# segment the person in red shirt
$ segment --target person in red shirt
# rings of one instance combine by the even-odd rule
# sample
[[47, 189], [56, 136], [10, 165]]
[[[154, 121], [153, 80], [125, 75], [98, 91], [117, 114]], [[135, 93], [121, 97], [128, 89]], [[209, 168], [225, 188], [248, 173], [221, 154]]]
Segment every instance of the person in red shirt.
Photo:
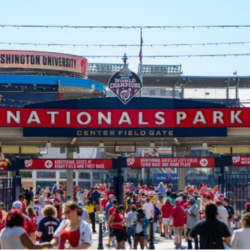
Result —
[[171, 220], [170, 219], [172, 212], [174, 206], [171, 203], [170, 199], [168, 197], [165, 202], [165, 204], [163, 204], [161, 208], [162, 216], [162, 222], [165, 234], [165, 237], [168, 238], [168, 233], [170, 239], [172, 238], [171, 236], [173, 221]]
[[54, 206], [57, 210], [57, 218], [60, 222], [62, 218], [62, 208], [59, 202], [60, 202], [59, 199], [55, 198], [53, 202], [54, 202]]
[[18, 198], [18, 201], [22, 203], [22, 212], [25, 212], [26, 210], [26, 204], [24, 202], [24, 195], [22, 194], [20, 194]]
[[[35, 236], [36, 228], [33, 224], [31, 220], [28, 216], [23, 213], [22, 213], [24, 218], [24, 222], [23, 227], [25, 231], [26, 231], [34, 243], [35, 241], [36, 243], [36, 234]], [[13, 209], [21, 210], [22, 211], [23, 206], [21, 202], [19, 201], [15, 201], [12, 206]], [[6, 225], [6, 217], [3, 221], [1, 231]]]
[[186, 201], [185, 203], [181, 202], [180, 204], [182, 207], [184, 211], [184, 234], [186, 239], [187, 239], [187, 214], [185, 212], [186, 211], [190, 208], [190, 204], [187, 202], [187, 198], [185, 201]]
[[113, 200], [113, 206], [109, 209], [108, 214], [108, 221], [109, 233], [108, 244], [105, 246], [110, 247], [111, 247], [111, 243], [114, 236], [114, 233], [112, 225], [110, 224], [110, 220], [112, 216], [112, 215], [115, 211], [118, 205], [118, 201], [117, 200]]
[[104, 196], [101, 200], [101, 206], [103, 210], [104, 211], [105, 211], [106, 205], [108, 201], [108, 198], [106, 194], [104, 194]]
[[175, 238], [176, 249], [181, 248], [182, 239], [182, 235], [184, 224], [184, 213], [183, 209], [180, 205], [180, 201], [178, 199], [176, 200], [175, 201], [175, 206], [172, 211], [171, 217], [173, 220], [173, 226]]
[[32, 223], [34, 228], [37, 229], [37, 216], [33, 208], [29, 206], [28, 208], [27, 206], [26, 212], [28, 217], [31, 219], [31, 223]]
[[125, 243], [123, 227], [124, 226], [123, 224], [125, 208], [123, 205], [119, 205], [116, 209], [114, 213], [112, 215], [109, 222], [110, 224], [113, 228], [114, 232], [114, 236], [116, 237], [117, 245], [116, 249], [125, 249]]

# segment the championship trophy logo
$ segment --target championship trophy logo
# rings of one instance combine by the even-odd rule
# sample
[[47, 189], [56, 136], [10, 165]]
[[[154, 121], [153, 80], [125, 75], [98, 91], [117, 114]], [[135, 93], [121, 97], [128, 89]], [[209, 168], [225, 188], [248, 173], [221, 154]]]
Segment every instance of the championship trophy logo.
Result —
[[109, 82], [108, 86], [113, 93], [125, 104], [127, 104], [136, 94], [140, 92], [142, 85], [141, 81], [137, 74], [136, 74], [128, 69], [126, 62], [127, 59], [126, 54], [123, 58], [124, 63], [124, 67], [118, 72], [113, 75], [109, 81]]

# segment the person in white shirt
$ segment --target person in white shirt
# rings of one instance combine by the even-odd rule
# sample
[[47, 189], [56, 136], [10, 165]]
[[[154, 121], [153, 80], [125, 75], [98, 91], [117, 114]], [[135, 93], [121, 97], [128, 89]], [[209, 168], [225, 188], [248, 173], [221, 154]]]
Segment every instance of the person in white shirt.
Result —
[[243, 215], [241, 222], [241, 229], [235, 230], [233, 232], [231, 243], [232, 250], [233, 249], [249, 249], [250, 247], [250, 213], [247, 213]]
[[228, 225], [228, 218], [229, 216], [227, 210], [223, 205], [222, 201], [221, 200], [217, 200], [216, 202], [218, 215], [217, 214], [217, 219], [221, 220], [223, 222], [227, 225]]
[[[146, 198], [146, 202], [143, 206], [142, 208], [144, 213], [149, 221], [151, 221], [154, 217], [154, 205], [151, 203], [149, 198]], [[150, 238], [150, 231], [151, 223], [148, 228], [148, 235]]]
[[39, 200], [35, 200], [35, 204], [33, 208], [37, 216], [37, 226], [42, 219], [43, 218], [42, 213], [42, 206], [40, 204]]
[[23, 228], [24, 221], [24, 217], [21, 211], [17, 209], [11, 209], [6, 218], [6, 227], [1, 231], [0, 235], [1, 249], [37, 249], [52, 248], [52, 245], [49, 243], [34, 244], [30, 237], [29, 237], [27, 233]]
[[150, 198], [146, 198], [146, 203], [143, 205], [142, 209], [143, 208], [144, 213], [149, 220], [153, 218], [154, 214], [154, 207], [152, 203], [150, 202]]

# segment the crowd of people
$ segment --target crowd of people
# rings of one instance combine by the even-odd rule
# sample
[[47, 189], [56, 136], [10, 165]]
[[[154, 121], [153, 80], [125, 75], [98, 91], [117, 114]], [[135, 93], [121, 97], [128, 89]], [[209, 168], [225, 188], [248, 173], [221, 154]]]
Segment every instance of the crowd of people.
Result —
[[[75, 186], [72, 196], [67, 195], [63, 187], [56, 184], [52, 187], [41, 189], [38, 185], [36, 188], [22, 189], [18, 200], [14, 202], [10, 211], [4, 211], [4, 204], [0, 202], [0, 243], [2, 249], [34, 249], [51, 248], [66, 249], [71, 248], [86, 249], [92, 247], [92, 234], [97, 233], [96, 224], [103, 216], [105, 223], [104, 241], [106, 240], [106, 247], [110, 248], [115, 241], [116, 249], [125, 249], [127, 243], [130, 249], [149, 249], [149, 242], [160, 236], [166, 240], [172, 240], [174, 249], [182, 249], [183, 241], [187, 241], [188, 249], [223, 249], [228, 246], [237, 249], [249, 249], [250, 243], [250, 202], [246, 202], [244, 211], [242, 215], [236, 215], [229, 199], [219, 192], [218, 185], [213, 188], [203, 183], [197, 187], [188, 183], [184, 190], [174, 190], [172, 184], [165, 185], [160, 182], [158, 186], [136, 185], [129, 183], [124, 184], [124, 197], [123, 204], [120, 204], [114, 195], [112, 184], [96, 184], [89, 190], [84, 191], [81, 187]], [[235, 222], [241, 220], [241, 228], [236, 229]]]

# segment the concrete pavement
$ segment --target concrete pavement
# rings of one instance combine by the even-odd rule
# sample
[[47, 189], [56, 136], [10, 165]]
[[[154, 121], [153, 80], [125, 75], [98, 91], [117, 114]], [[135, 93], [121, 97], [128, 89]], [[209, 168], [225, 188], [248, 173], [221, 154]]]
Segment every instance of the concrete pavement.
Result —
[[[159, 250], [164, 249], [175, 249], [174, 240], [172, 239], [166, 239], [162, 237], [157, 233], [156, 232], [154, 243], [155, 249]], [[96, 234], [92, 234], [92, 238], [93, 244], [91, 248], [92, 249], [97, 249], [98, 247], [98, 233], [94, 233]], [[108, 236], [107, 236], [103, 238], [103, 245], [104, 249], [110, 249], [113, 250], [116, 249], [116, 244], [114, 244], [109, 248], [105, 245], [108, 243]], [[187, 243], [184, 238], [182, 244], [182, 249], [187, 249]], [[130, 250], [129, 245], [126, 241], [126, 249], [128, 250], [129, 248]], [[96, 231], [99, 232], [99, 225], [96, 225]], [[139, 245], [138, 248], [139, 249], [140, 249]]]

